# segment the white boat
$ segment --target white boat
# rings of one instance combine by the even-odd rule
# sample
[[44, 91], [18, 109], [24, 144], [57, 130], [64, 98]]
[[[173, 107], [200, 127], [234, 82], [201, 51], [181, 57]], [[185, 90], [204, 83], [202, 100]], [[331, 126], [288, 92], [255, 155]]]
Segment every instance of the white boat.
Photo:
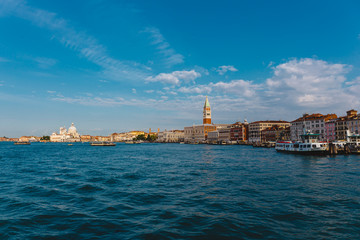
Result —
[[297, 142], [285, 141], [277, 142], [275, 146], [276, 151], [280, 152], [284, 152], [298, 154], [304, 154], [315, 155], [320, 154], [320, 155], [324, 154], [328, 154], [328, 143], [326, 142], [321, 142], [317, 139], [319, 139], [319, 134], [315, 134], [308, 132], [301, 135], [302, 141], [303, 142]]
[[348, 134], [347, 138], [348, 140], [348, 144], [345, 146], [348, 147], [349, 152], [353, 154], [360, 154], [360, 134]]

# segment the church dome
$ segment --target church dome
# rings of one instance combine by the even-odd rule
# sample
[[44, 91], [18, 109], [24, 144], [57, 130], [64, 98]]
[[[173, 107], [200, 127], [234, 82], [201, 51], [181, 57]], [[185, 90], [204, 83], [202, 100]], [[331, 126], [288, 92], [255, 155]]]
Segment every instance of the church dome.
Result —
[[68, 133], [73, 134], [77, 133], [77, 130], [75, 126], [74, 127], [74, 123], [72, 123], [68, 130]]

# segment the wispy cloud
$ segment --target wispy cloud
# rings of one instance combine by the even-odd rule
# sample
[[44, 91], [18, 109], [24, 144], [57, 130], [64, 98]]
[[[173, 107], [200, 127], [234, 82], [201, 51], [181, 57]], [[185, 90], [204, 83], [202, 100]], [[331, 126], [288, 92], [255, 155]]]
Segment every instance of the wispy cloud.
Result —
[[0, 12], [3, 15], [9, 14], [24, 19], [41, 28], [47, 29], [53, 33], [53, 37], [62, 43], [64, 46], [77, 52], [89, 61], [103, 68], [103, 73], [108, 77], [114, 80], [126, 80], [143, 79], [148, 75], [148, 71], [145, 66], [135, 62], [126, 61], [122, 61], [112, 58], [107, 52], [106, 48], [102, 45], [93, 37], [87, 34], [83, 31], [80, 31], [71, 26], [70, 22], [62, 18], [55, 13], [30, 6], [24, 1], [18, 0], [3, 0], [0, 4]]
[[227, 66], [225, 65], [221, 66], [220, 66], [215, 70], [220, 74], [218, 75], [223, 75], [227, 72], [229, 71], [234, 72], [238, 71], [239, 70], [234, 67], [235, 66], [229, 65]]
[[143, 32], [149, 33], [152, 41], [151, 44], [156, 46], [157, 49], [162, 56], [163, 56], [165, 65], [169, 67], [173, 66], [174, 65], [179, 64], [184, 62], [184, 56], [180, 54], [176, 53], [176, 52], [170, 45], [166, 40], [162, 34], [161, 34], [159, 29], [154, 27], [147, 27]]
[[191, 70], [189, 71], [175, 71], [171, 73], [161, 73], [156, 76], [151, 76], [146, 78], [147, 83], [148, 82], [160, 82], [166, 84], [179, 85], [182, 81], [186, 83], [193, 81], [197, 78], [201, 77], [201, 74], [195, 71], [196, 70]]
[[56, 59], [40, 57], [37, 57], [33, 59], [38, 65], [40, 68], [44, 68], [44, 69], [54, 66], [57, 62], [57, 60]]
[[3, 62], [10, 62], [10, 60], [2, 57], [0, 57], [0, 63]]

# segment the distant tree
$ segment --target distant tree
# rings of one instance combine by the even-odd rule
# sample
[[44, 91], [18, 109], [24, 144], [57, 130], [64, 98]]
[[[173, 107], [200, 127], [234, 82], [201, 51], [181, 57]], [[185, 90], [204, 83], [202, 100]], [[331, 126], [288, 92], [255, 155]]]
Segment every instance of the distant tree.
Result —
[[138, 135], [135, 139], [137, 141], [145, 141], [146, 139], [145, 135], [143, 134]]
[[146, 140], [150, 142], [154, 142], [157, 138], [157, 136], [155, 135], [148, 135]]
[[47, 141], [51, 140], [50, 139], [50, 136], [43, 136], [43, 138], [42, 136], [40, 140]]

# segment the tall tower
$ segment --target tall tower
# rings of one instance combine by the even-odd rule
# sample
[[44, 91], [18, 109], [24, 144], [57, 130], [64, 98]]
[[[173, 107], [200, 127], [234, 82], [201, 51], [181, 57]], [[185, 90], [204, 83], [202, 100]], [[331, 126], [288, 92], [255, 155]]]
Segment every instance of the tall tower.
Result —
[[211, 124], [211, 110], [210, 106], [207, 95], [206, 98], [203, 110], [203, 124]]

